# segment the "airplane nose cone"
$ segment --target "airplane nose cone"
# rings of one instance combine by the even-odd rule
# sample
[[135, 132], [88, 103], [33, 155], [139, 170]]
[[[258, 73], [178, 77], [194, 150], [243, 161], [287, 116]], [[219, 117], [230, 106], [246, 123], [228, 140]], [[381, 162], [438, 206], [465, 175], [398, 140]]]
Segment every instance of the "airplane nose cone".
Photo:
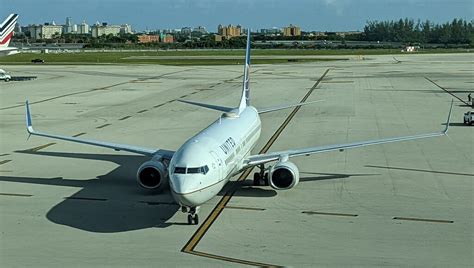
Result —
[[170, 186], [172, 194], [176, 202], [184, 206], [191, 207], [195, 207], [200, 205], [206, 202], [209, 198], [207, 192], [200, 189], [199, 184], [199, 180], [188, 175], [185, 176], [173, 175], [170, 181]]
[[170, 185], [173, 191], [174, 192], [178, 194], [184, 194], [188, 193], [192, 191], [192, 188], [190, 184], [191, 183], [189, 179], [184, 177], [185, 176], [173, 175], [171, 178]]

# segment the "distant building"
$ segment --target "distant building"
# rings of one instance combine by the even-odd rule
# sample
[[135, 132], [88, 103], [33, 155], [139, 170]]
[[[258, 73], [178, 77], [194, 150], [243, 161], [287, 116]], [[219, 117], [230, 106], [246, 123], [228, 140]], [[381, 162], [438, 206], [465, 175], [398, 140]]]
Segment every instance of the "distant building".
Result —
[[183, 34], [191, 34], [192, 30], [191, 27], [182, 27], [180, 32]]
[[17, 22], [14, 27], [14, 32], [15, 34], [20, 33], [22, 33], [22, 28], [19, 24], [18, 22]]
[[122, 24], [120, 27], [120, 33], [125, 34], [131, 34], [132, 32], [132, 26], [128, 24]]
[[299, 26], [295, 26], [291, 24], [287, 27], [284, 27], [283, 30], [283, 35], [286, 36], [301, 36], [301, 30]]
[[54, 37], [59, 37], [62, 33], [64, 28], [60, 25], [55, 25], [54, 22], [52, 24], [46, 23], [43, 25], [29, 25], [28, 28], [28, 32], [30, 33], [30, 37], [35, 40], [38, 39], [51, 39]]
[[261, 29], [260, 32], [260, 33], [266, 35], [277, 35], [282, 33], [282, 32], [281, 28], [274, 27], [272, 28]]
[[214, 41], [219, 42], [223, 41], [222, 40], [222, 36], [220, 35], [214, 35]]
[[141, 34], [143, 35], [138, 35], [138, 42], [141, 43], [146, 43], [159, 42], [160, 40], [160, 36], [158, 35], [151, 35]]
[[224, 26], [220, 24], [218, 26], [218, 35], [222, 36], [223, 38], [228, 39], [241, 35], [242, 28], [240, 25], [234, 26], [230, 24], [228, 26]]
[[90, 32], [90, 28], [88, 24], [84, 21], [82, 23], [78, 25], [77, 33], [80, 34], [89, 34]]
[[68, 34], [66, 33], [71, 33], [73, 32], [73, 28], [72, 19], [71, 17], [66, 17], [66, 22], [64, 26], [63, 24], [63, 33]]
[[194, 28], [193, 31], [195, 32], [199, 32], [203, 34], [207, 34], [208, 32], [205, 27], [201, 26], [198, 26]]
[[128, 24], [116, 25], [109, 25], [106, 23], [101, 23], [103, 24], [96, 23], [91, 27], [91, 31], [92, 37], [99, 37], [103, 35], [107, 35], [111, 34], [115, 36], [119, 35], [120, 34], [128, 34], [132, 33], [132, 26]]
[[160, 39], [161, 42], [164, 43], [173, 43], [174, 41], [174, 37], [172, 35], [168, 34], [161, 34]]

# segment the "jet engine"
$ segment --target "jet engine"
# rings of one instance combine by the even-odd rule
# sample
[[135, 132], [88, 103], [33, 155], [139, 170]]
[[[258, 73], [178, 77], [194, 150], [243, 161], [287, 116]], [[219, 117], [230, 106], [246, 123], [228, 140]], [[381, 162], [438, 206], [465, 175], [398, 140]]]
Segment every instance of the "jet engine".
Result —
[[163, 162], [154, 160], [150, 160], [142, 164], [139, 168], [137, 172], [137, 180], [140, 186], [146, 189], [156, 190], [161, 189], [167, 184], [168, 180], [168, 171], [166, 167]]
[[277, 190], [284, 190], [291, 189], [299, 183], [299, 171], [297, 167], [294, 163], [287, 161], [283, 162], [279, 162], [274, 166], [270, 169], [269, 183], [271, 187]]

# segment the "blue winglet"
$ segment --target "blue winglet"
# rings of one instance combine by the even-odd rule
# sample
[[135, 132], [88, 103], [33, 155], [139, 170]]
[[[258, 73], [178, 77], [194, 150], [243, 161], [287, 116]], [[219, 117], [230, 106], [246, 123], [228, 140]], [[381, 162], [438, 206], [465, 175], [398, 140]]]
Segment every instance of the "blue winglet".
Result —
[[443, 131], [444, 134], [446, 135], [448, 132], [449, 127], [450, 123], [451, 113], [453, 105], [454, 100], [452, 98], [452, 100], [448, 116], [446, 123], [446, 126], [444, 130]]
[[33, 131], [34, 132], [32, 125], [31, 115], [30, 113], [29, 102], [30, 101], [26, 100], [26, 124], [28, 133], [30, 133], [30, 135]]

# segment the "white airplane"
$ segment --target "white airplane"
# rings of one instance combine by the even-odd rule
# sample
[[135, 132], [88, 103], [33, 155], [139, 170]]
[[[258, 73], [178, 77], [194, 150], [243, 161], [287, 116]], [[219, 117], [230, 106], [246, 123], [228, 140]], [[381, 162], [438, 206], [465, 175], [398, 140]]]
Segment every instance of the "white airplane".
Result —
[[6, 56], [18, 53], [18, 49], [13, 47], [8, 47], [8, 46], [13, 35], [13, 31], [18, 18], [18, 14], [10, 14], [0, 25], [0, 56]]
[[[188, 213], [188, 224], [198, 224], [198, 211], [200, 206], [217, 195], [228, 181], [232, 177], [249, 168], [258, 167], [261, 171], [254, 174], [254, 184], [259, 185], [268, 185], [277, 190], [291, 189], [299, 183], [299, 172], [297, 166], [288, 160], [293, 157], [379, 144], [441, 136], [447, 134], [452, 106], [452, 102], [445, 129], [440, 132], [340, 144], [289, 150], [257, 155], [250, 154], [258, 141], [261, 131], [261, 125], [260, 114], [303, 105], [308, 103], [301, 103], [262, 109], [257, 109], [250, 105], [249, 71], [250, 63], [250, 36], [248, 32], [242, 94], [238, 107], [234, 108], [180, 100], [182, 102], [224, 112], [217, 120], [189, 139], [176, 151], [151, 148], [144, 148], [133, 146], [37, 132], [33, 129], [28, 101], [26, 103], [26, 121], [28, 133], [33, 135], [109, 148], [119, 151], [125, 151], [145, 155], [152, 156], [152, 159], [142, 164], [137, 171], [137, 180], [139, 185], [147, 189], [160, 189], [169, 184], [173, 198], [180, 205], [183, 212]], [[273, 166], [265, 168], [265, 164], [276, 162]]]

